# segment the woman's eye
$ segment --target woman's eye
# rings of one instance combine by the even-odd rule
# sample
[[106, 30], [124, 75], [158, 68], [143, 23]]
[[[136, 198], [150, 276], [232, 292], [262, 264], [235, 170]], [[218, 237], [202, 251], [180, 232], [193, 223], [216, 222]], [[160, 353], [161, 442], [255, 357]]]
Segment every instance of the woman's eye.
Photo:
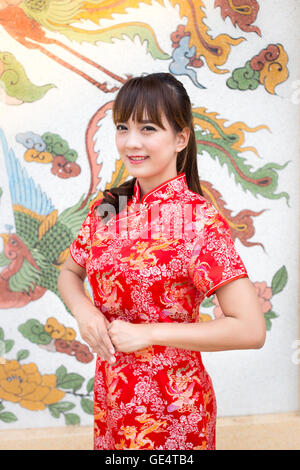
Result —
[[156, 129], [152, 126], [145, 126], [144, 125], [143, 130], [150, 131], [155, 131]]
[[119, 130], [126, 130], [127, 129], [125, 125], [120, 124], [116, 126], [116, 129]]

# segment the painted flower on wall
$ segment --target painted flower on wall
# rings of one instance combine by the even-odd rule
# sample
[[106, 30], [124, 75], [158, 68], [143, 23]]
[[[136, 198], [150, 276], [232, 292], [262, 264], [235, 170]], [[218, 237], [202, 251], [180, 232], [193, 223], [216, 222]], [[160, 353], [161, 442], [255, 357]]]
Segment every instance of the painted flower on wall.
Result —
[[[266, 323], [266, 328], [268, 332], [271, 329], [272, 325], [272, 320], [279, 316], [272, 310], [273, 306], [270, 300], [275, 295], [282, 291], [286, 285], [288, 281], [288, 277], [286, 267], [282, 266], [274, 275], [272, 279], [271, 286], [267, 286], [267, 284], [265, 281], [261, 282], [253, 282], [254, 287], [255, 287], [262, 310]], [[202, 307], [210, 307], [214, 306], [213, 314], [216, 319], [223, 317], [224, 315], [220, 306], [216, 295], [213, 295], [211, 299], [208, 299], [202, 303]], [[201, 314], [199, 319], [199, 321], [205, 321], [201, 316], [209, 316], [205, 314]]]
[[264, 314], [268, 312], [272, 307], [270, 300], [271, 299], [273, 294], [272, 291], [271, 287], [268, 287], [266, 282], [265, 281], [263, 282], [257, 282], [253, 283], [257, 293], [262, 310]]
[[[80, 424], [80, 417], [78, 414], [69, 412], [77, 406], [72, 402], [62, 400], [67, 393], [80, 400], [80, 405], [83, 412], [89, 415], [93, 415], [93, 403], [92, 398], [94, 387], [94, 377], [86, 382], [86, 391], [82, 390], [78, 393], [85, 381], [84, 377], [76, 373], [67, 371], [66, 367], [62, 365], [56, 369], [55, 374], [47, 374], [41, 375], [36, 364], [30, 363], [22, 366], [21, 361], [27, 359], [30, 353], [28, 350], [19, 350], [16, 354], [16, 360], [8, 360], [5, 356], [14, 348], [14, 340], [6, 338], [4, 331], [0, 326], [0, 422], [11, 423], [18, 421], [18, 417], [12, 412], [5, 408], [6, 404], [5, 401], [18, 404], [30, 411], [39, 411], [48, 408], [51, 416], [57, 419], [63, 417], [66, 425], [76, 425]], [[57, 326], [63, 326], [57, 322], [55, 318], [49, 318], [47, 322], [48, 329], [57, 333], [59, 333]], [[74, 352], [80, 355], [86, 355], [82, 344], [74, 340], [71, 341]], [[48, 333], [44, 330], [44, 335], [37, 327], [37, 336], [33, 342], [45, 344], [45, 337]], [[66, 331], [59, 331], [65, 335]], [[72, 332], [67, 331], [69, 337]], [[50, 328], [54, 326], [54, 331]]]
[[59, 402], [65, 395], [66, 393], [56, 388], [57, 379], [56, 375], [52, 374], [41, 376], [35, 363], [21, 365], [17, 360], [11, 360], [0, 366], [0, 399], [15, 403], [19, 403], [22, 407], [33, 411], [44, 410], [46, 406]]
[[[268, 287], [266, 282], [264, 281], [262, 282], [253, 282], [253, 284], [256, 290], [261, 307], [264, 314], [265, 314], [271, 310], [272, 306], [270, 299], [271, 299], [273, 294], [272, 291], [271, 287]], [[214, 296], [213, 300], [211, 301], [213, 302], [215, 306], [214, 311], [214, 315], [216, 319], [224, 316], [224, 315], [218, 301], [217, 296]]]
[[94, 358], [94, 356], [87, 345], [75, 340], [76, 336], [74, 328], [66, 327], [53, 317], [47, 319], [45, 326], [36, 319], [30, 319], [26, 321], [26, 323], [20, 325], [18, 328], [22, 335], [33, 343], [50, 352], [55, 352], [64, 353], [74, 357], [80, 362], [85, 363], [91, 362]]

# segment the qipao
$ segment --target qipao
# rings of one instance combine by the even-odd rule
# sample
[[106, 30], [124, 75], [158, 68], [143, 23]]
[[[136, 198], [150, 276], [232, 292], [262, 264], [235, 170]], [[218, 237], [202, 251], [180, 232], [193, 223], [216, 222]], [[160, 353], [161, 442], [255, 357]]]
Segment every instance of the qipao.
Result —
[[[125, 209], [107, 221], [94, 214], [93, 209], [102, 210], [101, 200], [94, 203], [70, 249], [73, 260], [86, 269], [95, 305], [110, 322], [117, 319], [135, 323], [168, 322], [189, 323], [198, 321], [199, 306], [205, 297], [209, 297], [221, 286], [236, 279], [248, 276], [246, 269], [234, 245], [227, 222], [211, 203], [188, 188], [185, 172], [165, 182], [141, 198], [138, 179], [135, 183], [133, 196], [127, 203]], [[215, 450], [216, 400], [211, 379], [203, 365], [200, 352], [156, 345], [131, 353], [115, 352], [116, 362], [111, 365], [97, 356], [94, 392], [94, 449], [103, 450], [136, 449], [177, 450]]]

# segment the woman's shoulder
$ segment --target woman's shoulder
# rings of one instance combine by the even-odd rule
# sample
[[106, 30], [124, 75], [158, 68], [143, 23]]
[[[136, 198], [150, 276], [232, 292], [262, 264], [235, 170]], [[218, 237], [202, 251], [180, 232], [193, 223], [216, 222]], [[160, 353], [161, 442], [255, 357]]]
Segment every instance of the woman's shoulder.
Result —
[[207, 199], [203, 196], [188, 189], [188, 202], [192, 205], [194, 214], [195, 214], [197, 219], [201, 219], [205, 223], [211, 222], [218, 216], [222, 217], [220, 213], [214, 205]]
[[212, 202], [208, 200], [203, 196], [199, 194], [193, 192], [189, 190], [190, 195], [190, 200], [192, 203], [192, 221], [192, 225], [194, 228], [194, 235], [197, 240], [197, 238], [210, 237], [215, 238], [221, 236], [228, 236], [231, 234], [231, 230], [226, 218], [222, 214], [215, 206]]

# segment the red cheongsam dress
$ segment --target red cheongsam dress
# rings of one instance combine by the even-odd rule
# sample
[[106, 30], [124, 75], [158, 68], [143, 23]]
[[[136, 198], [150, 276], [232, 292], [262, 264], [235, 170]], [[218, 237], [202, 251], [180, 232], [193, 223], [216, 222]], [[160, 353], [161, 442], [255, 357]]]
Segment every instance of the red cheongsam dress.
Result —
[[[236, 279], [248, 276], [245, 266], [235, 248], [227, 222], [208, 200], [188, 189], [185, 173], [181, 173], [152, 190], [140, 200], [140, 187], [136, 179], [133, 197], [127, 201], [126, 206], [119, 214], [109, 216], [109, 220], [93, 215], [93, 210], [101, 201], [94, 203], [77, 237], [70, 247], [72, 257], [76, 263], [85, 268], [93, 294], [94, 304], [110, 322], [116, 319], [134, 323], [170, 322], [183, 323], [198, 322], [199, 307], [204, 298], [212, 295], [217, 288]], [[136, 449], [145, 450], [215, 450], [216, 400], [211, 379], [203, 365], [200, 352], [172, 347], [154, 345], [131, 353], [115, 352], [116, 362], [111, 364], [97, 356], [94, 391], [94, 449], [103, 450]], [[97, 208], [106, 215], [105, 206]]]

